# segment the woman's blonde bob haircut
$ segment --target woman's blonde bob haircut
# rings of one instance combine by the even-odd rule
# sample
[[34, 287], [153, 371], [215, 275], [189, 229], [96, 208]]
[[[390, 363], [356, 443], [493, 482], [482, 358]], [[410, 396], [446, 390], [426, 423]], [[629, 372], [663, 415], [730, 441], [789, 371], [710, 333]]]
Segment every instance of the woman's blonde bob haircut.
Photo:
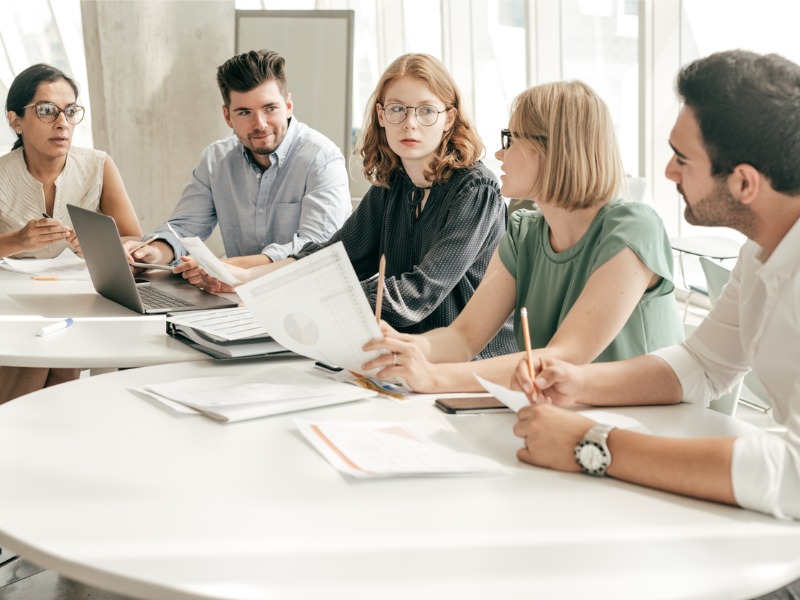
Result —
[[403, 77], [412, 77], [423, 81], [444, 104], [446, 109], [454, 111], [455, 115], [453, 126], [445, 133], [424, 174], [429, 182], [439, 184], [447, 182], [456, 169], [474, 166], [484, 152], [483, 143], [466, 114], [461, 111], [461, 94], [453, 78], [439, 60], [427, 54], [413, 53], [400, 56], [384, 72], [367, 105], [360, 146], [358, 152], [362, 158], [364, 175], [374, 185], [389, 187], [392, 178], [402, 167], [401, 161], [389, 146], [384, 129], [380, 125], [377, 112], [377, 103], [383, 104], [387, 88], [394, 81]]
[[591, 87], [579, 81], [549, 83], [532, 87], [516, 97], [512, 105], [509, 129], [512, 133], [513, 144], [525, 144], [543, 157], [535, 195], [537, 200], [570, 210], [581, 209], [608, 202], [620, 193], [625, 177], [610, 115], [606, 105]]

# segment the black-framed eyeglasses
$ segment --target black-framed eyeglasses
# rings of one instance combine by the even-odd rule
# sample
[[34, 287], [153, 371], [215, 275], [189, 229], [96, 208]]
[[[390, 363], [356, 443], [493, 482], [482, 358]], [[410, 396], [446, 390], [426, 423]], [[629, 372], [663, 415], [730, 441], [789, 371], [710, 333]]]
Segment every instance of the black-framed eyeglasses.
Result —
[[[513, 133], [508, 129], [501, 129], [501, 146], [503, 150], [507, 150], [512, 146], [512, 137], [520, 137], [519, 134]], [[538, 140], [540, 142], [545, 143], [547, 140], [547, 136], [541, 135], [531, 135], [521, 134], [526, 138]]]
[[501, 129], [501, 146], [503, 150], [508, 150], [512, 143], [512, 132], [508, 129]]
[[63, 112], [68, 122], [72, 124], [77, 124], [81, 122], [85, 113], [84, 107], [76, 104], [71, 104], [62, 109], [52, 102], [46, 101], [39, 101], [38, 103], [26, 105], [23, 109], [34, 107], [36, 115], [40, 120], [46, 123], [50, 123], [56, 121], [62, 112]]
[[439, 115], [447, 111], [449, 109], [439, 110], [433, 105], [405, 106], [398, 103], [392, 103], [383, 107], [384, 115], [385, 119], [390, 123], [395, 124], [399, 124], [405, 121], [409, 109], [413, 109], [416, 120], [420, 125], [427, 126], [432, 126], [437, 122]]

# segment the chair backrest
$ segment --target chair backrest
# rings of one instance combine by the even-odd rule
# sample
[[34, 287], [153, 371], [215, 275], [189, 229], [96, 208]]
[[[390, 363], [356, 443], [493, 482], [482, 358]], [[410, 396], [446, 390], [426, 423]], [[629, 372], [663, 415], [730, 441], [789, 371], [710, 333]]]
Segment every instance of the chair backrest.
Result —
[[[741, 393], [742, 383], [739, 382], [728, 392], [716, 399], [710, 401], [708, 408], [733, 417], [735, 415], [738, 404], [739, 397]], [[687, 338], [694, 332], [696, 326], [684, 323], [684, 330]]]
[[712, 306], [714, 305], [721, 294], [724, 287], [728, 281], [730, 276], [730, 270], [716, 261], [703, 256], [699, 260], [705, 276], [709, 298]]

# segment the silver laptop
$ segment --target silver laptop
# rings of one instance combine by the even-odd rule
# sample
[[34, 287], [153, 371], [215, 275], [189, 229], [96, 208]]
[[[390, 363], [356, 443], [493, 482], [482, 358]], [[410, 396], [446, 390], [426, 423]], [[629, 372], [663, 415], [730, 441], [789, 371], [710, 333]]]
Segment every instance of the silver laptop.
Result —
[[203, 291], [170, 273], [166, 281], [156, 281], [167, 273], [134, 278], [127, 260], [127, 254], [123, 246], [114, 219], [108, 216], [68, 204], [68, 210], [80, 244], [94, 288], [101, 295], [141, 314], [155, 314], [186, 310], [194, 310], [224, 308], [238, 306], [237, 302]]

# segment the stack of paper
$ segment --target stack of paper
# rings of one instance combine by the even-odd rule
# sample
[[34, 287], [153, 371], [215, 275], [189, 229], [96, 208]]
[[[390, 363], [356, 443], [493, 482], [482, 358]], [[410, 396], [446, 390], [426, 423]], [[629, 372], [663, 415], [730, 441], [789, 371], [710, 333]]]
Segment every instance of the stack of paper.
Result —
[[352, 422], [344, 421], [312, 422], [295, 419], [299, 430], [320, 453], [339, 471], [358, 478], [375, 478], [399, 476], [468, 475], [502, 474], [506, 472], [503, 467], [491, 459], [478, 455], [458, 451], [433, 439], [457, 435], [436, 421], [430, 420], [419, 420], [407, 422]]
[[60, 277], [74, 279], [89, 279], [89, 274], [84, 260], [69, 249], [65, 249], [57, 257], [48, 259], [16, 259], [7, 257], [0, 261], [0, 266], [9, 270], [37, 276]]
[[253, 316], [246, 307], [171, 313], [167, 315], [166, 328], [168, 334], [216, 358], [238, 358], [286, 354], [291, 352], [274, 341]]
[[137, 390], [180, 412], [197, 412], [218, 420], [232, 422], [349, 402], [375, 396], [374, 392], [343, 383], [333, 381], [321, 374], [311, 373], [290, 367], [281, 369], [270, 368], [241, 375], [193, 378], [162, 384], [148, 385]]

